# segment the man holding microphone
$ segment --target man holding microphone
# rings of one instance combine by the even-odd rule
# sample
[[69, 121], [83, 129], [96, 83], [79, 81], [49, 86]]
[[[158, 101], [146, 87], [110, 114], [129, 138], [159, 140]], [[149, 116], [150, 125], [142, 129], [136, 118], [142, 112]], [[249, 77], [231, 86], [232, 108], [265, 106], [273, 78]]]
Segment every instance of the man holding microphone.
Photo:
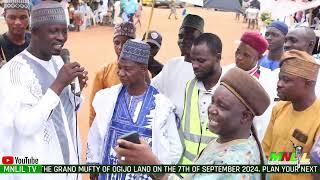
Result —
[[[52, 1], [44, 1], [33, 7], [31, 14], [31, 41], [28, 48], [16, 56], [9, 62], [2, 67], [0, 71], [0, 97], [2, 101], [0, 103], [0, 112], [6, 112], [0, 122], [0, 140], [5, 139], [7, 143], [0, 147], [0, 155], [27, 156], [39, 159], [39, 164], [78, 164], [80, 157], [80, 136], [78, 133], [76, 115], [81, 99], [78, 94], [72, 93], [70, 85], [76, 77], [78, 77], [81, 91], [86, 86], [88, 78], [87, 73], [83, 67], [77, 62], [63, 64], [64, 63], [60, 56], [61, 51], [67, 39], [67, 27], [66, 18], [63, 8], [58, 2]], [[78, 174], [61, 174], [53, 175], [23, 176], [23, 179], [74, 179]], [[6, 97], [9, 93], [10, 98]]]

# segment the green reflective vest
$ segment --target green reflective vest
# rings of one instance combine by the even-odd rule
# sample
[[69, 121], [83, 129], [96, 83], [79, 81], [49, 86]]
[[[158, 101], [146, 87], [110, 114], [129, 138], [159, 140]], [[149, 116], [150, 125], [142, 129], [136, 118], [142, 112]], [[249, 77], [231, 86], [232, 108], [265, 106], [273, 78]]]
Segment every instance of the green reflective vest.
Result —
[[208, 128], [207, 129], [207, 124], [202, 126], [201, 123], [199, 111], [199, 90], [197, 84], [197, 79], [193, 79], [187, 83], [185, 97], [184, 109], [182, 118], [181, 123], [181, 128], [185, 150], [179, 164], [192, 164], [192, 162], [197, 156], [207, 145], [213, 138], [218, 137], [214, 133], [210, 132]]

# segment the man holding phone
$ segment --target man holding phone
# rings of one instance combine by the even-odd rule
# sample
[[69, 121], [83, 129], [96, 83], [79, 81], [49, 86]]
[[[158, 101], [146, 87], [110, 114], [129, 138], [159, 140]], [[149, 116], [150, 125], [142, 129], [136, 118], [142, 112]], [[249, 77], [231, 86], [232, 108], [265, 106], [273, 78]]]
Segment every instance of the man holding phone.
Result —
[[[256, 134], [254, 130], [253, 119], [256, 115], [260, 115], [266, 110], [270, 103], [268, 95], [260, 84], [251, 76], [239, 68], [235, 67], [228, 71], [221, 79], [213, 95], [207, 112], [209, 120], [208, 127], [210, 131], [218, 135], [218, 137], [213, 139], [199, 155], [193, 160], [192, 164], [201, 165], [208, 164], [212, 165], [257, 164], [264, 164], [264, 156], [262, 151]], [[161, 163], [152, 153], [146, 143], [136, 144], [120, 139], [118, 141], [119, 147], [115, 149], [119, 157], [126, 156], [127, 158], [120, 162], [124, 164], [139, 164], [156, 165]], [[222, 173], [199, 173], [197, 174], [190, 174], [183, 179], [204, 179], [208, 180], [227, 179], [263, 179], [260, 174]], [[166, 179], [165, 174], [154, 174], [154, 179]], [[143, 153], [143, 159], [138, 156]], [[246, 82], [245, 85], [239, 82]]]
[[[124, 45], [118, 63], [118, 74], [121, 84], [99, 91], [96, 95], [93, 101], [93, 106], [96, 113], [96, 116], [89, 132], [87, 152], [87, 163], [93, 164], [112, 165], [118, 164], [119, 160], [126, 161], [126, 156], [117, 157], [116, 153], [114, 148], [117, 146], [117, 140], [121, 138], [137, 143], [142, 139], [152, 151], [159, 160], [164, 164], [174, 164], [178, 162], [181, 156], [183, 150], [177, 129], [176, 118], [174, 112], [175, 107], [169, 100], [146, 82], [145, 78], [147, 70], [150, 51], [150, 46], [146, 43], [136, 40], [128, 40]], [[150, 179], [149, 175], [143, 174], [100, 174], [98, 179]], [[93, 174], [90, 179], [96, 179]], [[135, 130], [138, 133], [130, 133]]]

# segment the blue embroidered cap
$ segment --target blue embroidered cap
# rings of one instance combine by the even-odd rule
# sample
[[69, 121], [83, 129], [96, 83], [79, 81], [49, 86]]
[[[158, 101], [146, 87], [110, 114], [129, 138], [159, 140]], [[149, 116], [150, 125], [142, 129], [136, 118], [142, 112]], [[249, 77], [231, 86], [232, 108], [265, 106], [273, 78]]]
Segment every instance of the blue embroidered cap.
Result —
[[278, 21], [274, 21], [267, 27], [273, 27], [279, 30], [285, 35], [288, 33], [288, 27], [284, 22]]
[[123, 60], [127, 60], [136, 62], [144, 64], [148, 64], [148, 62], [150, 54], [150, 46], [146, 43], [140, 40], [134, 39], [130, 39], [126, 41], [126, 42], [123, 46], [120, 56], [120, 59]]

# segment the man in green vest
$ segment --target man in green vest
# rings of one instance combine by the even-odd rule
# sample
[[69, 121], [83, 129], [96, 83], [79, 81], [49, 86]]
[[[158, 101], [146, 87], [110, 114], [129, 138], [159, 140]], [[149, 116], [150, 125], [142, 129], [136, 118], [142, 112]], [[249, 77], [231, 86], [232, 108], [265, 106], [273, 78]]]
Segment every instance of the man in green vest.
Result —
[[[212, 96], [215, 90], [219, 85], [220, 79], [227, 70], [220, 65], [222, 49], [222, 42], [218, 36], [210, 33], [204, 33], [194, 40], [190, 53], [190, 58], [194, 72], [195, 78], [191, 80], [186, 84], [184, 109], [181, 121], [181, 133], [180, 135], [185, 147], [185, 150], [179, 164], [192, 164], [193, 159], [200, 153], [213, 138], [218, 137], [208, 130], [208, 108], [211, 102]], [[119, 156], [124, 156], [131, 161], [123, 163], [149, 164], [147, 162], [156, 162], [157, 160], [155, 156], [144, 156], [144, 158], [137, 158], [131, 153], [139, 151], [143, 152], [147, 149], [129, 149], [133, 146], [126, 146], [129, 142], [120, 139], [119, 145], [126, 148], [115, 148]]]
[[192, 162], [196, 157], [216, 135], [209, 131], [208, 126], [208, 107], [211, 101], [212, 95], [219, 84], [220, 78], [226, 71], [226, 69], [222, 68], [220, 64], [222, 49], [222, 42], [218, 36], [210, 33], [202, 33], [193, 43], [190, 53], [192, 66], [195, 74], [195, 78], [187, 82], [185, 92], [185, 98], [183, 115], [181, 121], [181, 136], [184, 142], [185, 150], [180, 162], [182, 164], [192, 164]]

